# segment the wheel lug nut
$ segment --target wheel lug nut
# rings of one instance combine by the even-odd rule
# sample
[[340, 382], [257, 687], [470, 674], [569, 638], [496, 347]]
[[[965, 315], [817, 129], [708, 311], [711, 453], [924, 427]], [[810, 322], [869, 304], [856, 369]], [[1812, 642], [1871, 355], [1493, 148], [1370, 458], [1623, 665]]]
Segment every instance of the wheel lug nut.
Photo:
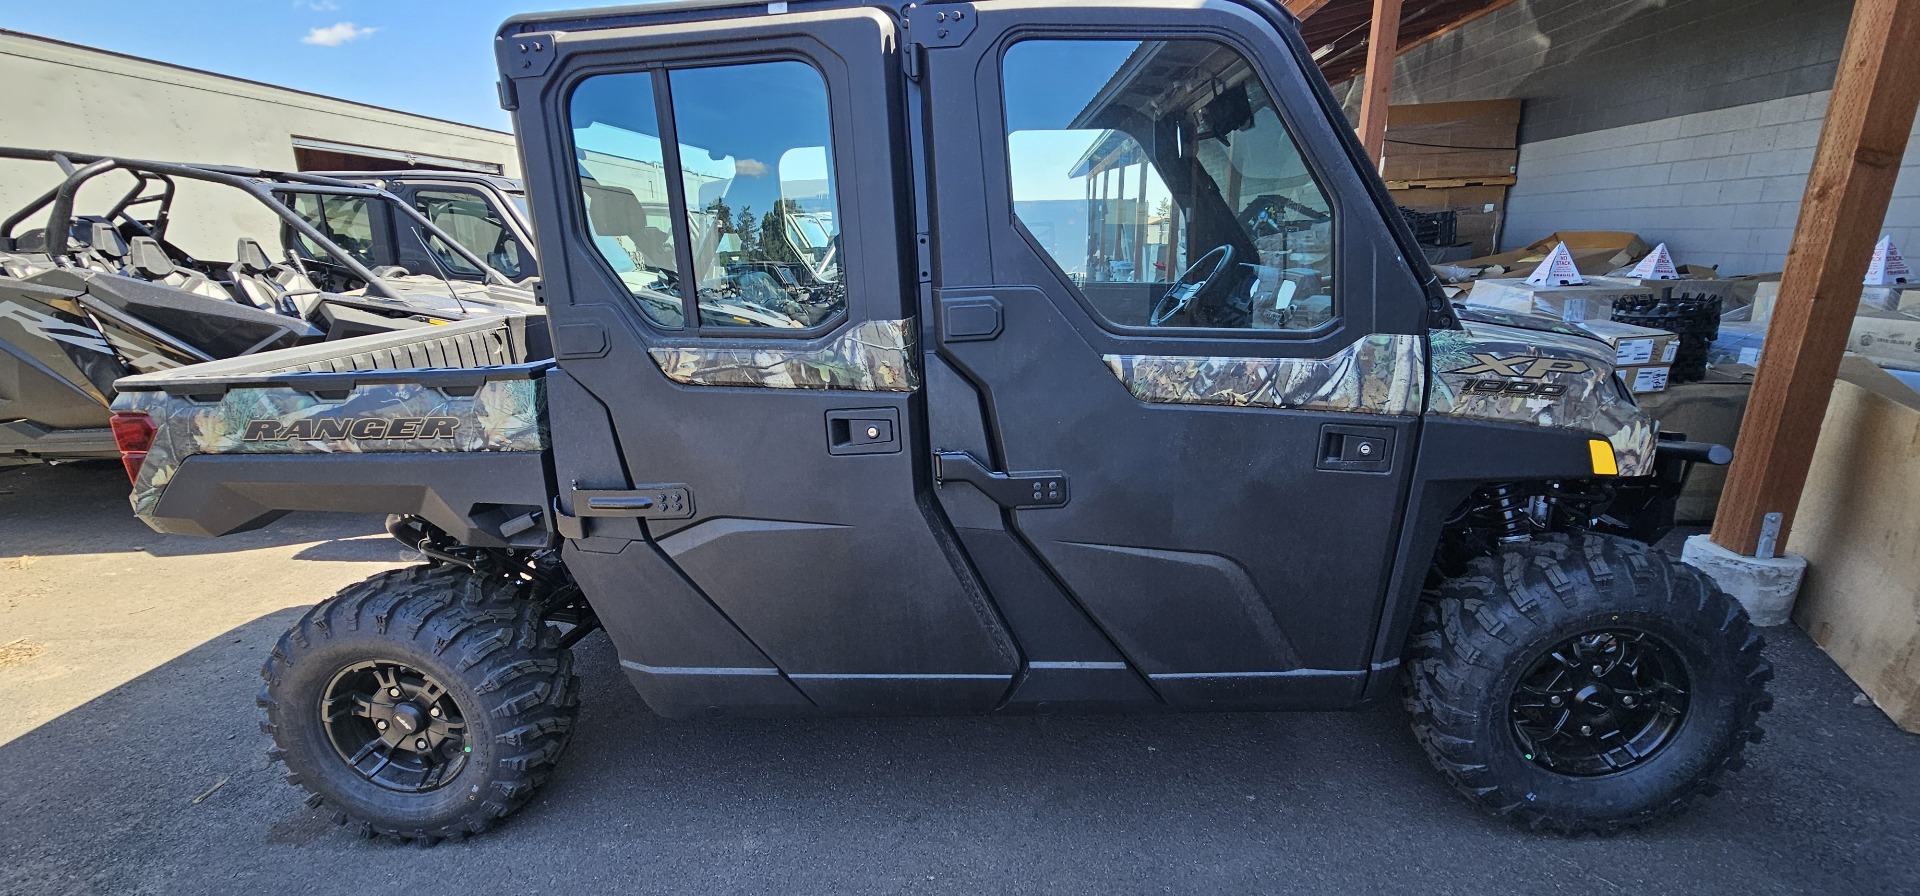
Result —
[[1580, 729], [1582, 736], [1591, 736], [1593, 730], [1591, 726], [1583, 725]]
[[439, 717], [443, 714], [439, 707], [435, 706], [430, 709], [430, 715], [435, 717]]
[[1622, 705], [1629, 707], [1633, 706], [1635, 701], [1631, 696], [1622, 696]]
[[1551, 705], [1558, 706], [1563, 704], [1563, 697], [1556, 695], [1550, 698]]
[[1591, 668], [1592, 673], [1597, 676], [1603, 674], [1603, 667], [1595, 663]]
[[428, 746], [428, 741], [424, 738], [418, 738], [415, 742], [416, 749], [425, 750]]
[[[388, 691], [389, 696], [397, 698], [402, 696], [402, 691], [397, 688], [390, 688]], [[1596, 667], [1596, 672], [1598, 671], [1598, 667]]]
[[376, 720], [375, 724], [377, 729], [384, 730], [388, 727], [388, 723], [384, 720]]

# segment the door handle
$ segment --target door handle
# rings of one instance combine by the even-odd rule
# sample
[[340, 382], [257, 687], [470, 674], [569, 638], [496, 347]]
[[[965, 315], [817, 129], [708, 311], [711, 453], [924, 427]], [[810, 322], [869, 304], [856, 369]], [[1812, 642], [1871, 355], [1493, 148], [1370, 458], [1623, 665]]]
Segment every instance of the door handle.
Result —
[[859, 455], [897, 453], [900, 449], [900, 430], [898, 408], [869, 408], [831, 410], [826, 413], [828, 449], [831, 455]]
[[1068, 477], [1061, 471], [1034, 471], [1011, 473], [990, 471], [968, 452], [936, 452], [935, 459], [935, 479], [942, 483], [952, 481], [969, 483], [1002, 507], [1009, 509], [1055, 507], [1065, 506], [1069, 500]]

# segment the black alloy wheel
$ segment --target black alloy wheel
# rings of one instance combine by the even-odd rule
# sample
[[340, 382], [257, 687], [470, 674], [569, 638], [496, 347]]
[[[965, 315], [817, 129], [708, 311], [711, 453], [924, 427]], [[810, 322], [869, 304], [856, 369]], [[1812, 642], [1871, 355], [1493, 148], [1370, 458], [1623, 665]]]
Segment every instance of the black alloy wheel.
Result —
[[1510, 701], [1511, 728], [1524, 758], [1550, 770], [1570, 776], [1599, 776], [1624, 771], [1645, 762], [1669, 744], [1685, 720], [1689, 697], [1688, 676], [1678, 654], [1647, 633], [1628, 629], [1609, 629], [1585, 633], [1565, 640], [1546, 653], [1519, 679]]
[[356, 663], [338, 672], [325, 688], [318, 708], [330, 743], [338, 757], [363, 778], [382, 787], [402, 793], [420, 793], [438, 788], [458, 775], [472, 750], [466, 741], [464, 715], [444, 685], [425, 673], [399, 662], [378, 660]]

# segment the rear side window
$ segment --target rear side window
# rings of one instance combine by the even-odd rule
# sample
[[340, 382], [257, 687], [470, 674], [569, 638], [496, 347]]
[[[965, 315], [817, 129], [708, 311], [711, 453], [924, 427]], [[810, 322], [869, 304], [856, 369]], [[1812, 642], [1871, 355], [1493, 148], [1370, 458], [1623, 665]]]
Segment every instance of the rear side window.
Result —
[[[523, 269], [528, 258], [525, 252], [499, 215], [482, 195], [474, 191], [446, 188], [416, 190], [414, 201], [416, 208], [428, 220], [509, 279], [519, 280], [532, 273]], [[460, 255], [436, 242], [432, 247], [437, 259], [450, 270], [459, 274], [478, 276], [482, 273]]]
[[[298, 215], [350, 255], [364, 264], [377, 264], [373, 222], [367, 199], [363, 196], [339, 195], [311, 193], [294, 193], [289, 204]], [[307, 237], [296, 233], [293, 240], [307, 258], [326, 259], [330, 255], [325, 249]]]
[[1202, 40], [1135, 41], [1038, 39], [1019, 42], [1006, 51], [1003, 69], [1010, 185], [1016, 217], [1101, 317], [1119, 326], [1312, 331], [1335, 314], [1333, 209], [1246, 57], [1224, 44]]
[[[831, 324], [844, 315], [846, 300], [840, 269], [840, 229], [825, 81], [812, 66], [795, 60], [672, 70], [663, 74], [629, 73], [589, 77], [576, 89], [570, 104], [581, 190], [596, 247], [656, 324], [683, 326], [689, 301], [697, 308], [697, 326], [734, 330], [800, 330]], [[673, 147], [666, 144], [653, 81], [664, 76], [672, 101]], [[686, 211], [683, 220], [674, 220], [671, 209], [677, 200]]]

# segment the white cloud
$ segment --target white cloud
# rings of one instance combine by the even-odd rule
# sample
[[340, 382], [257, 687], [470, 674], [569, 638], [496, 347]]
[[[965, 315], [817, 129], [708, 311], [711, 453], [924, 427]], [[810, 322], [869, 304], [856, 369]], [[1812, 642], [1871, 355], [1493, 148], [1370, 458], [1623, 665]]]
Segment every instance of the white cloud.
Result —
[[738, 176], [749, 177], [757, 177], [766, 175], [770, 169], [766, 163], [754, 159], [748, 158], [735, 161], [735, 171]]
[[330, 26], [312, 29], [301, 39], [302, 43], [319, 46], [334, 47], [373, 33], [378, 29], [370, 27], [360, 27], [351, 22], [340, 22]]
[[330, 11], [335, 11], [340, 8], [339, 4], [333, 0], [296, 0], [293, 5], [297, 7], [303, 7], [310, 10], [323, 12]]

